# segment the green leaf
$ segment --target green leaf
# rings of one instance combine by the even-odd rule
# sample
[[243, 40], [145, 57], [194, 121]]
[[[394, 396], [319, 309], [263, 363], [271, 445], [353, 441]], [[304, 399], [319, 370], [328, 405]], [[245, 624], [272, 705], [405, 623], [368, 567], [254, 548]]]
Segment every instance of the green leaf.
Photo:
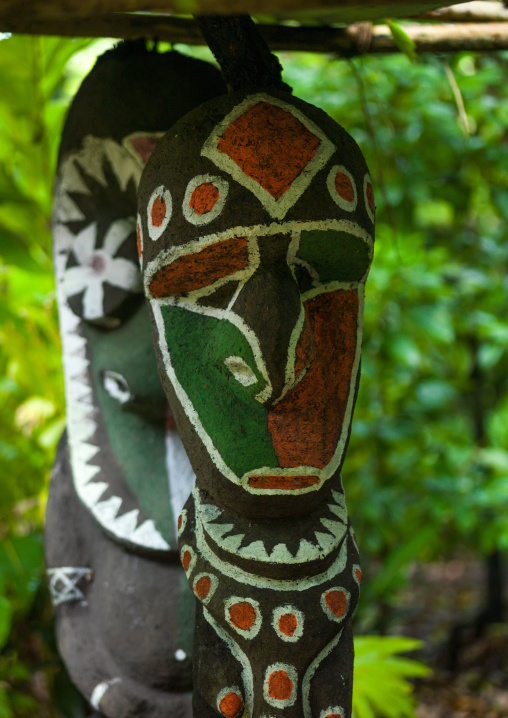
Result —
[[353, 718], [416, 718], [415, 707], [416, 703], [412, 694], [413, 688], [408, 679], [430, 675], [430, 670], [420, 662], [401, 657], [400, 654], [415, 650], [422, 646], [420, 641], [403, 637], [357, 636], [355, 640], [355, 664], [353, 694]]
[[32, 257], [29, 250], [19, 236], [16, 235], [0, 228], [0, 264], [2, 263], [19, 267], [25, 271], [39, 273], [47, 271], [46, 267], [44, 267]]
[[409, 36], [399, 23], [389, 19], [386, 21], [392, 35], [393, 39], [399, 50], [405, 54], [412, 62], [417, 58], [416, 48], [416, 44]]
[[0, 649], [4, 646], [10, 633], [12, 613], [10, 604], [8, 600], [5, 596], [0, 596]]

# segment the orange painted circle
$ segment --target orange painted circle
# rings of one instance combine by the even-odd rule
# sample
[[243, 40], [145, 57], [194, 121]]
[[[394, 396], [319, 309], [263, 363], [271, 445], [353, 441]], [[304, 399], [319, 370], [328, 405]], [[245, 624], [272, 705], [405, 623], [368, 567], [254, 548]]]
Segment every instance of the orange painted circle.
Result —
[[209, 576], [203, 576], [194, 584], [194, 590], [197, 596], [201, 599], [206, 598], [210, 592], [212, 582]]
[[194, 188], [189, 201], [189, 206], [194, 210], [195, 214], [200, 215], [206, 214], [212, 210], [219, 198], [219, 189], [214, 185], [206, 182]]
[[166, 202], [163, 196], [157, 196], [154, 201], [151, 210], [151, 222], [154, 227], [161, 227], [163, 223], [164, 219], [166, 215]]
[[338, 171], [335, 178], [335, 189], [339, 197], [344, 200], [348, 202], [353, 202], [355, 197], [354, 188], [351, 180], [344, 172]]
[[285, 635], [291, 637], [293, 636], [297, 628], [298, 624], [298, 619], [294, 614], [290, 613], [284, 613], [279, 619], [278, 623], [279, 631]]
[[179, 515], [178, 520], [178, 530], [181, 530], [182, 524], [182, 515]]
[[241, 697], [235, 692], [232, 691], [225, 694], [219, 703], [219, 709], [226, 718], [235, 718], [240, 715], [243, 707], [243, 702]]
[[248, 601], [234, 603], [229, 609], [230, 618], [233, 625], [243, 630], [249, 630], [253, 626], [256, 619], [257, 613], [253, 606]]
[[356, 577], [358, 581], [359, 584], [361, 584], [362, 577], [362, 573], [360, 569], [356, 569]]
[[326, 604], [330, 610], [336, 617], [340, 617], [345, 613], [347, 606], [347, 596], [345, 592], [341, 590], [332, 590], [325, 593], [325, 600]]
[[183, 555], [181, 560], [183, 568], [186, 573], [188, 569], [192, 559], [192, 555], [190, 551], [186, 550]]
[[137, 224], [137, 246], [138, 256], [140, 260], [141, 258], [142, 253], [141, 242], [141, 230], [139, 222]]
[[282, 701], [289, 700], [292, 694], [294, 686], [293, 682], [284, 670], [278, 670], [269, 675], [268, 681], [268, 693], [271, 698]]
[[343, 718], [337, 713], [330, 713], [332, 714], [328, 714], [325, 718]]
[[372, 184], [369, 182], [367, 182], [366, 191], [367, 201], [370, 209], [373, 214], [375, 210], [375, 208], [374, 196], [373, 191]]

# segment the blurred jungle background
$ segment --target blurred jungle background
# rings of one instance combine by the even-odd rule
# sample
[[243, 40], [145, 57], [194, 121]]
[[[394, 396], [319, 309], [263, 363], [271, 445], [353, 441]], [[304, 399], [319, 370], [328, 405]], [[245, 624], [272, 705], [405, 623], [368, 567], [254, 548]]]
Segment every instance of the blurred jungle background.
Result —
[[[343, 477], [351, 515], [360, 545], [364, 575], [361, 601], [356, 620], [355, 718], [389, 717], [452, 718], [508, 716], [508, 626], [503, 612], [508, 534], [508, 54], [411, 57], [411, 47], [404, 54], [344, 60], [304, 53], [281, 55], [286, 78], [298, 96], [323, 108], [354, 135], [366, 156], [373, 175], [378, 210], [375, 260], [367, 286], [362, 381]], [[57, 441], [64, 427], [64, 401], [50, 235], [52, 187], [61, 128], [72, 96], [95, 60], [112, 42], [17, 36], [0, 40], [0, 718], [79, 718], [87, 712], [62, 670], [54, 645], [51, 608], [44, 578], [42, 535], [46, 494]], [[204, 57], [205, 50], [180, 49]]]

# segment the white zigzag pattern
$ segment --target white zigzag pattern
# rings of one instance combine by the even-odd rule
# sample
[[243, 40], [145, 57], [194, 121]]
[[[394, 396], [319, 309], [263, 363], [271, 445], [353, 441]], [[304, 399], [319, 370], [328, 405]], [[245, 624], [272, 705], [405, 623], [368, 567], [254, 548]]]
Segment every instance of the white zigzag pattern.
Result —
[[[97, 428], [94, 413], [92, 389], [88, 377], [89, 362], [86, 357], [86, 341], [79, 333], [80, 320], [73, 313], [67, 303], [63, 285], [63, 279], [69, 244], [69, 232], [65, 226], [56, 221], [53, 230], [55, 245], [55, 259], [60, 318], [66, 397], [68, 437], [74, 486], [80, 499], [90, 510], [99, 523], [115, 536], [150, 549], [165, 550], [170, 548], [151, 520], [145, 520], [141, 525], [137, 526], [139, 511], [134, 510], [118, 517], [123, 500], [117, 496], [112, 496], [104, 501], [99, 500], [109, 486], [105, 481], [93, 482], [94, 477], [100, 472], [100, 468], [89, 463], [101, 449], [90, 441]], [[66, 196], [60, 186], [55, 195], [55, 216], [66, 213], [61, 200]]]

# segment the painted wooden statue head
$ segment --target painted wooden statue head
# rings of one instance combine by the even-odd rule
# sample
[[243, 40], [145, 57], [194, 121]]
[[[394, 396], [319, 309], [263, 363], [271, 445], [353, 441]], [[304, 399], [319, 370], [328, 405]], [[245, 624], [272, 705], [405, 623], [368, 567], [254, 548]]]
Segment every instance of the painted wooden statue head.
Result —
[[165, 386], [200, 484], [224, 505], [254, 517], [277, 517], [293, 514], [317, 504], [320, 490], [338, 478], [348, 440], [358, 382], [364, 286], [373, 252], [374, 204], [370, 175], [361, 152], [349, 134], [322, 111], [288, 95], [276, 92], [245, 95], [234, 94], [206, 104], [176, 124], [160, 143], [143, 173], [139, 194], [138, 240], [142, 251], [146, 293], [151, 305]]

